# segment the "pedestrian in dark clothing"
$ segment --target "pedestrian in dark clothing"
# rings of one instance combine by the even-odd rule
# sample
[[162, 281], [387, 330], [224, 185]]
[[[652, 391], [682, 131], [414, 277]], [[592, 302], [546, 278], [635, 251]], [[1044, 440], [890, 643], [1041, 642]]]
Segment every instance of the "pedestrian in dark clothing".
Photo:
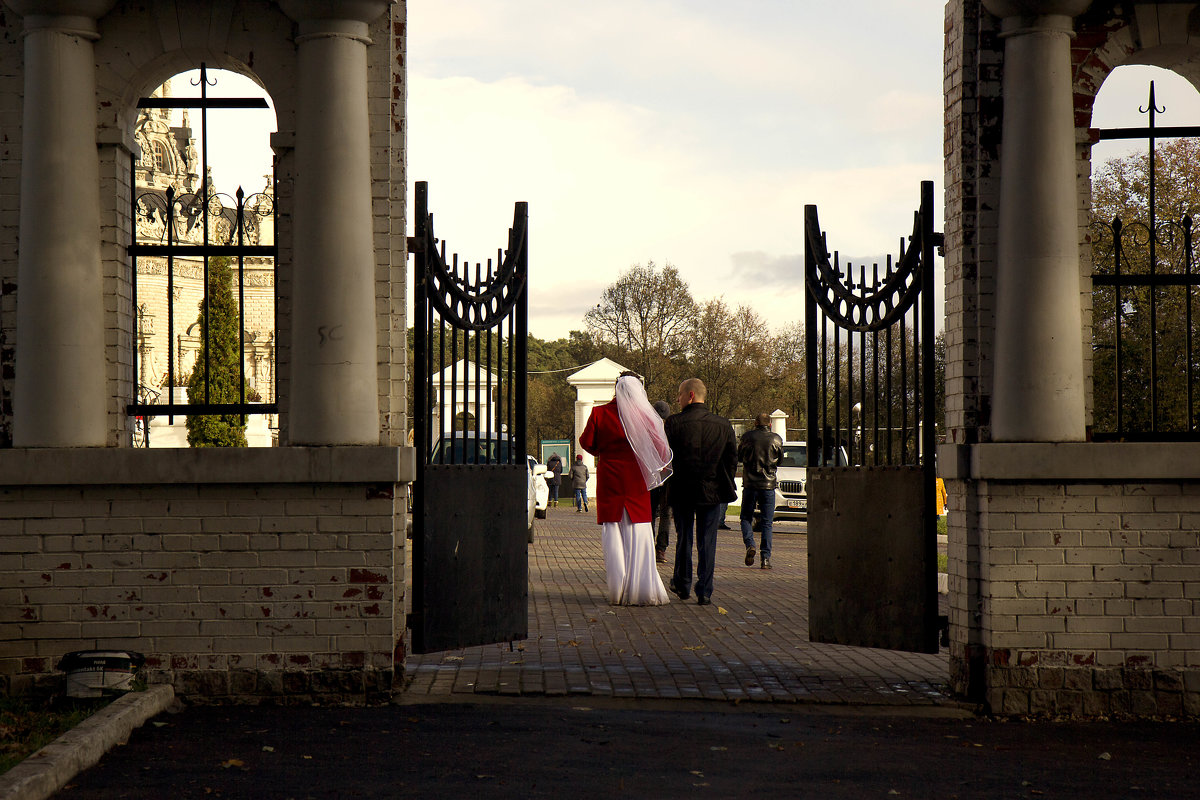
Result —
[[674, 469], [669, 496], [677, 534], [674, 570], [670, 589], [682, 599], [689, 598], [693, 571], [692, 554], [693, 529], [695, 533], [697, 554], [695, 591], [699, 605], [711, 604], [717, 533], [721, 505], [737, 498], [734, 478], [737, 462], [737, 443], [731, 424], [724, 417], [711, 413], [705, 405], [706, 388], [701, 380], [692, 377], [680, 385], [678, 401], [682, 410], [667, 419], [665, 425], [668, 441], [674, 453]]
[[769, 429], [770, 416], [764, 413], [757, 416], [754, 428], [744, 433], [738, 446], [738, 456], [743, 468], [740, 522], [743, 541], [746, 547], [745, 565], [753, 566], [755, 554], [753, 531], [753, 519], [756, 505], [761, 515], [761, 569], [771, 570], [772, 535], [777, 469], [783, 457], [783, 439]]
[[548, 473], [547, 484], [549, 488], [549, 502], [556, 507], [558, 504], [558, 499], [562, 478], [563, 467], [562, 460], [557, 453], [552, 453], [547, 462], [547, 467]]
[[[666, 554], [670, 539], [670, 508], [667, 496], [669, 480], [654, 489], [650, 493], [652, 509], [652, 522], [655, 532], [656, 563], [666, 563]], [[666, 401], [660, 400], [653, 404], [655, 411], [665, 420], [670, 414], [670, 406]]]
[[582, 513], [588, 511], [587, 484], [590, 474], [582, 455], [577, 455], [576, 460], [571, 469], [570, 474], [577, 513]]

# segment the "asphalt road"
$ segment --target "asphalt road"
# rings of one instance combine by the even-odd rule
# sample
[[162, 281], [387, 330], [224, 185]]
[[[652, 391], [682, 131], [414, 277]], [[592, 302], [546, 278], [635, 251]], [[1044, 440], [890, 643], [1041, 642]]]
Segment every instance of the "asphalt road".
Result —
[[971, 718], [905, 714], [880, 717], [880, 711], [777, 704], [734, 707], [716, 703], [600, 701], [593, 697], [554, 700], [498, 700], [484, 704], [451, 703], [362, 708], [193, 708], [155, 718], [92, 769], [76, 777], [56, 798], [397, 798], [401, 797], [582, 798], [622, 796], [673, 797], [876, 798], [1198, 798], [1199, 725], [1188, 723], [1001, 723]]

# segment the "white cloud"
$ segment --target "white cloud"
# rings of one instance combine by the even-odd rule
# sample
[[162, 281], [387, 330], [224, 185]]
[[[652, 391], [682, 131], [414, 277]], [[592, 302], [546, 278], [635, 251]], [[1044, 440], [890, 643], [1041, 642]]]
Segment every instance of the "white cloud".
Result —
[[[516, 199], [531, 203], [531, 330], [543, 338], [566, 336], [619, 273], [638, 262], [675, 263], [699, 300], [722, 295], [731, 305], [751, 304], [777, 328], [800, 317], [801, 273], [787, 268], [803, 253], [803, 204], [817, 203], [832, 243], [851, 253], [887, 253], [909, 230], [921, 179], [941, 180], [941, 8], [913, 0], [859, 6], [755, 0], [734, 4], [712, 0], [618, 0], [602, 4], [569, 0], [448, 0], [409, 5], [409, 179], [429, 181], [436, 230], [456, 250], [478, 261], [502, 242]], [[861, 26], [868, 13], [879, 25]]]

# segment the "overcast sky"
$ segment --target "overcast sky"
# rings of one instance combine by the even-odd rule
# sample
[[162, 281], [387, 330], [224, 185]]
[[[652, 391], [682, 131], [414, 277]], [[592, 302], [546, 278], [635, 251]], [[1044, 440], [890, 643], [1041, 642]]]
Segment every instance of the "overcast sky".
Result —
[[[851, 4], [790, 0], [414, 0], [408, 3], [408, 183], [428, 181], [436, 234], [471, 262], [487, 259], [504, 243], [515, 200], [530, 203], [530, 330], [548, 340], [584, 327], [583, 316], [624, 269], [650, 261], [677, 266], [698, 301], [722, 296], [730, 306], [751, 304], [776, 330], [802, 317], [802, 207], [816, 203], [831, 246], [854, 258], [892, 253], [910, 228], [921, 179], [933, 179], [941, 227], [943, 4], [934, 0], [860, 0]], [[1155, 72], [1162, 125], [1200, 124], [1198, 95], [1187, 83], [1162, 71], [1131, 67], [1114, 72], [1101, 93], [1094, 125], [1143, 125], [1148, 77]], [[1107, 145], [1095, 159], [1111, 157], [1118, 145]]]

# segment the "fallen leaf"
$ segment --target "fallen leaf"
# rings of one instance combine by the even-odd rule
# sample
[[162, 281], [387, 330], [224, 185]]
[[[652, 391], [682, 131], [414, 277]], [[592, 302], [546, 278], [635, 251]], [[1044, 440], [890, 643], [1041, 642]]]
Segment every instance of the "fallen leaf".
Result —
[[683, 649], [691, 651], [696, 651], [700, 650], [707, 649], [705, 645], [699, 645], [695, 646], [685, 646]]
[[163, 727], [167, 725], [169, 723], [156, 721], [151, 723], [156, 727]]
[[570, 646], [575, 647], [579, 647], [580, 643], [576, 640], [572, 640], [567, 641], [567, 645]]
[[689, 773], [698, 777], [703, 777], [703, 773], [701, 771], [693, 770]]
[[728, 612], [725, 608], [718, 606], [718, 613], [722, 615], [726, 615], [729, 613]]
[[461, 656], [444, 656], [443, 660], [448, 661], [462, 661], [465, 659]]
[[244, 766], [244, 762], [238, 759], [229, 759], [229, 760], [222, 762], [221, 766], [227, 769], [231, 767], [240, 767]]
[[310, 755], [302, 755], [302, 758], [306, 760], [312, 760], [313, 757]]
[[263, 746], [261, 751], [268, 752], [274, 752], [274, 747], [270, 746]]
[[516, 660], [508, 662], [513, 665], [521, 665], [525, 662], [522, 660]]
[[1111, 760], [1112, 757], [1110, 753], [1106, 752], [1102, 752], [1098, 757], [1099, 760], [1104, 760], [1106, 761]]

